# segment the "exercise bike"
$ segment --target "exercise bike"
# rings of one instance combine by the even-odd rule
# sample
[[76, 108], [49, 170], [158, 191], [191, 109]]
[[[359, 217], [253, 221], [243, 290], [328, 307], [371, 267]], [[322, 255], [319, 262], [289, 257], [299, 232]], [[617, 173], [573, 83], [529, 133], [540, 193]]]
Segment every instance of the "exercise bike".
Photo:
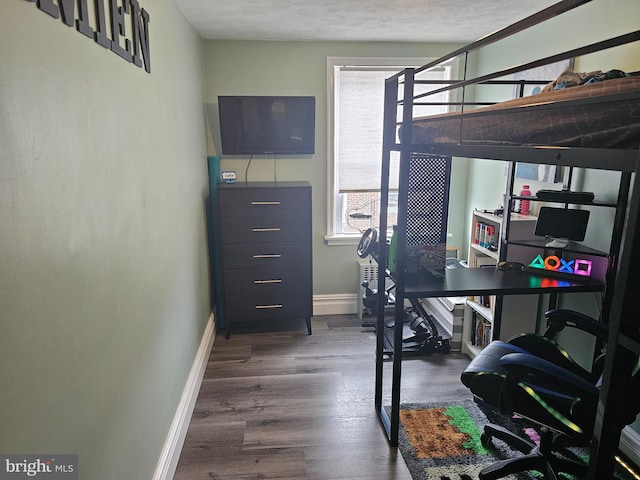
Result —
[[[437, 323], [434, 317], [425, 311], [419, 299], [413, 298], [408, 298], [411, 306], [404, 309], [402, 350], [403, 354], [428, 355], [435, 353], [449, 353], [451, 346], [451, 338], [446, 334], [440, 334]], [[357, 247], [357, 253], [360, 258], [371, 258], [379, 264], [379, 252], [378, 233], [375, 228], [368, 228], [361, 237]], [[392, 310], [390, 320], [385, 317], [383, 334], [384, 342], [384, 355], [393, 356], [393, 344], [395, 325], [395, 315]], [[366, 310], [377, 316], [378, 310], [378, 291], [370, 287], [369, 282], [364, 281], [361, 286], [365, 288], [365, 294], [363, 298], [363, 305]], [[385, 300], [383, 304], [385, 308], [395, 305], [395, 283], [391, 277], [392, 284], [386, 287], [384, 293]], [[379, 268], [379, 273], [383, 270]]]

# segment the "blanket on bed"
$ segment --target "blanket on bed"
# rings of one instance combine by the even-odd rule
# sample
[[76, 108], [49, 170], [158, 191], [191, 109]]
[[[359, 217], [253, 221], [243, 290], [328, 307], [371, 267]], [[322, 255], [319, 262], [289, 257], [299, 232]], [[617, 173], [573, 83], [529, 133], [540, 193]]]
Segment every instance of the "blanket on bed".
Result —
[[413, 120], [412, 143], [425, 145], [445, 144], [508, 145], [546, 145], [591, 148], [637, 149], [640, 145], [640, 75], [597, 82], [592, 82], [570, 88], [546, 91], [537, 95], [515, 99], [476, 109], [417, 118]]

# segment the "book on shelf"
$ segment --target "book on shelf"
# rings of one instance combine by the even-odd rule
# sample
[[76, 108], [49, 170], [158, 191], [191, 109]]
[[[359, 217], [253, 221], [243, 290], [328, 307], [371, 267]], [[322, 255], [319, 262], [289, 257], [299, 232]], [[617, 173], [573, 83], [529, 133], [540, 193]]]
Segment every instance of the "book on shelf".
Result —
[[471, 316], [470, 335], [470, 341], [472, 345], [476, 345], [476, 336], [477, 320], [478, 314], [474, 311], [473, 311]]
[[483, 248], [489, 249], [495, 247], [496, 239], [496, 225], [487, 224], [483, 222], [477, 221], [475, 224], [473, 234], [473, 243]]
[[492, 309], [495, 299], [495, 295], [478, 295], [471, 298], [472, 301], [481, 306], [487, 308]]
[[483, 347], [491, 342], [492, 328], [492, 324], [480, 315], [474, 312], [472, 316], [471, 327], [471, 343], [476, 346]]

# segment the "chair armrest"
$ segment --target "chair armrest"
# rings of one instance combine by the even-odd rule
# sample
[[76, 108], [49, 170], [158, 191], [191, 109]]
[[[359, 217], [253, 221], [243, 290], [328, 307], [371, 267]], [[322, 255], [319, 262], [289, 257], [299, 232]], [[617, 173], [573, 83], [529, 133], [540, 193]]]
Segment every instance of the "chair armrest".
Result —
[[575, 374], [548, 361], [527, 353], [511, 353], [504, 356], [500, 359], [500, 366], [506, 371], [508, 376], [515, 374], [520, 377], [526, 383], [529, 378], [534, 384], [536, 379], [540, 379], [544, 381], [544, 388], [550, 388], [557, 387], [557, 392], [576, 396], [585, 399], [598, 397], [599, 391], [594, 384]]
[[606, 342], [608, 339], [608, 327], [603, 323], [587, 315], [572, 310], [562, 309], [554, 309], [546, 312], [545, 316], [548, 322], [547, 328], [544, 334], [547, 338], [553, 338], [567, 326], [587, 332], [599, 339]]

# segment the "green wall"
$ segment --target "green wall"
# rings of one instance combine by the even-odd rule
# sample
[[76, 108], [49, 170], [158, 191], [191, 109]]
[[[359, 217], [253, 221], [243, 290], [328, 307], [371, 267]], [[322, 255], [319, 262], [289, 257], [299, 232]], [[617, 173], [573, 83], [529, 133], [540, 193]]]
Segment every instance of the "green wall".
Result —
[[[312, 156], [293, 158], [282, 157], [277, 159], [275, 178], [279, 180], [307, 180], [313, 185], [313, 243], [314, 295], [355, 293], [357, 288], [356, 245], [340, 246], [329, 246], [325, 243], [327, 207], [327, 57], [439, 57], [459, 46], [451, 44], [398, 44], [343, 42], [267, 42], [207, 40], [204, 45], [207, 114], [209, 129], [209, 154], [219, 154], [217, 95], [311, 95], [316, 97], [316, 153]], [[450, 223], [456, 234], [454, 241], [461, 237], [462, 225], [462, 213], [465, 203], [466, 169], [460, 163], [453, 172], [460, 186], [452, 192], [452, 218]], [[272, 158], [258, 157], [253, 160], [248, 172], [248, 181], [274, 180], [274, 163]], [[239, 180], [244, 180], [249, 157], [222, 157], [222, 169], [237, 170]]]
[[17, 0], [3, 2], [0, 18], [0, 106], [0, 365], [0, 452], [20, 454], [79, 454], [80, 479], [151, 479], [210, 314], [204, 200], [208, 192], [203, 101], [202, 43], [173, 0], [140, 1], [150, 16], [151, 75], [38, 9], [36, 3]]

